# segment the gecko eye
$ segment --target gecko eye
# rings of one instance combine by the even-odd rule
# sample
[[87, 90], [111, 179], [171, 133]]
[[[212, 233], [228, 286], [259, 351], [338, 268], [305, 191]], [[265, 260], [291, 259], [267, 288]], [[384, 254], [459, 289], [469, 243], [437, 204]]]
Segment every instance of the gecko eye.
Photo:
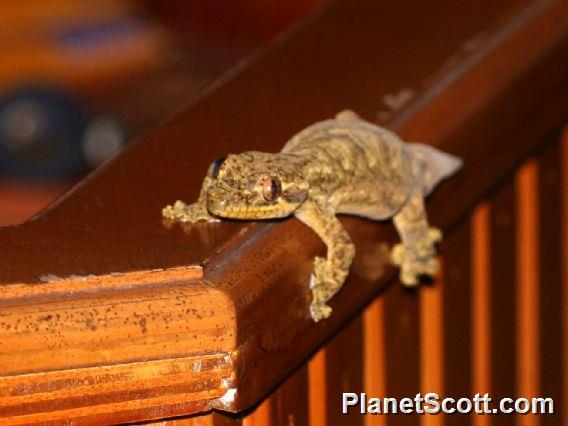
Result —
[[281, 195], [282, 189], [280, 180], [277, 178], [267, 178], [263, 180], [262, 186], [263, 196], [266, 201], [273, 201], [277, 199]]
[[216, 159], [213, 164], [212, 176], [216, 179], [218, 176], [220, 168], [226, 159], [228, 157], [222, 157], [217, 159]]

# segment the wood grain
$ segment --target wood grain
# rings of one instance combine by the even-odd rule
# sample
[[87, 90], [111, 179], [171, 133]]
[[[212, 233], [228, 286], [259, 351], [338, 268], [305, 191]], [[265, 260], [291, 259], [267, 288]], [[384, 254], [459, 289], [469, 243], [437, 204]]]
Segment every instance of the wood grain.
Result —
[[[226, 356], [214, 355], [132, 363], [117, 365], [22, 375], [7, 376], [0, 378], [0, 418], [11, 424], [36, 424], [44, 421], [49, 412], [49, 423], [55, 424], [72, 417], [77, 422], [103, 423], [124, 421], [139, 415], [158, 417], [174, 416], [187, 411], [207, 411], [207, 401], [222, 396], [226, 390], [224, 382], [231, 373], [230, 364]], [[94, 406], [91, 401], [98, 401]]]
[[[45, 422], [75, 414], [88, 421], [141, 421], [216, 409], [240, 412], [257, 403], [390, 283], [395, 271], [388, 264], [388, 247], [396, 239], [391, 226], [353, 218], [342, 219], [356, 243], [359, 254], [343, 291], [332, 301], [334, 316], [316, 326], [307, 315], [310, 296], [307, 286], [314, 256], [323, 253], [324, 247], [311, 231], [295, 220], [260, 223], [229, 222], [181, 226], [162, 221], [160, 208], [178, 198], [190, 201], [196, 197], [203, 174], [211, 160], [227, 153], [253, 149], [276, 152], [292, 134], [347, 107], [396, 129], [408, 140], [421, 140], [463, 157], [466, 165], [462, 172], [435, 192], [427, 204], [432, 222], [447, 231], [469, 214], [470, 208], [546, 139], [542, 137], [564, 119], [568, 104], [566, 84], [568, 40], [567, 3], [560, 0], [545, 2], [499, 0], [484, 8], [473, 2], [458, 4], [444, 0], [426, 3], [358, 1], [356, 8], [346, 0], [337, 2], [263, 54], [255, 56], [204, 91], [200, 97], [170, 119], [156, 126], [27, 224], [0, 230], [1, 288], [0, 316], [1, 377], [16, 377], [24, 390], [28, 374], [59, 374], [122, 365], [205, 356], [230, 356], [230, 373], [221, 386], [237, 391], [233, 398], [217, 399], [220, 383], [212, 382], [207, 396], [189, 401], [182, 392], [158, 397], [143, 410], [124, 387], [108, 414], [96, 414], [97, 407], [105, 402], [105, 394], [69, 401], [66, 409], [55, 413], [41, 404], [27, 407], [27, 414]], [[418, 391], [420, 378], [418, 355], [418, 298], [395, 286], [385, 294], [387, 390], [395, 396]], [[407, 103], [397, 104], [391, 101], [404, 89], [412, 93]], [[417, 417], [398, 417], [392, 421], [417, 424]], [[46, 283], [45, 277], [65, 278]], [[63, 399], [64, 389], [52, 394]], [[123, 282], [116, 273], [128, 276]]]
[[0, 323], [0, 367], [3, 375], [22, 375], [37, 372], [62, 371], [85, 367], [184, 356], [188, 353], [230, 353], [235, 344], [234, 316], [231, 312], [231, 304], [223, 293], [213, 291], [203, 283], [197, 281], [191, 284], [154, 286], [147, 288], [134, 286], [126, 291], [110, 291], [94, 300], [88, 294], [71, 292], [50, 300], [18, 299], [14, 302], [3, 300]]

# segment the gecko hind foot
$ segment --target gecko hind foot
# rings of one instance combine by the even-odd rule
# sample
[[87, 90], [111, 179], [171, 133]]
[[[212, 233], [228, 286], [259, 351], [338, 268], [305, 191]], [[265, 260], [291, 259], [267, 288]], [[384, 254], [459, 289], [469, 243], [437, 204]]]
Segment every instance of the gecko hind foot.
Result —
[[429, 228], [427, 236], [423, 241], [413, 247], [409, 247], [402, 243], [396, 244], [392, 250], [391, 257], [394, 264], [400, 267], [400, 273], [399, 275], [401, 283], [407, 286], [416, 286], [420, 280], [420, 276], [432, 276], [436, 274], [439, 268], [439, 262], [435, 257], [435, 250], [434, 245], [442, 239], [442, 235], [440, 230], [436, 228]]
[[433, 257], [426, 259], [409, 259], [400, 265], [400, 275], [399, 273], [400, 280], [403, 285], [411, 287], [419, 284], [421, 276], [428, 276], [430, 277], [436, 274], [439, 268], [439, 263], [437, 259]]

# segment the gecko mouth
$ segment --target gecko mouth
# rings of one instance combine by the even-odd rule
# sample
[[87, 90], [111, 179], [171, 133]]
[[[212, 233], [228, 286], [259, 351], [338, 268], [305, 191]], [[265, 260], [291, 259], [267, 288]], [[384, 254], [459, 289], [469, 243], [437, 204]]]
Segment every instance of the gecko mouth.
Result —
[[234, 219], [247, 219], [270, 218], [280, 217], [280, 213], [284, 211], [278, 204], [272, 204], [274, 205], [254, 206], [238, 206], [234, 207], [222, 206], [214, 206], [210, 207], [210, 212], [217, 216]]

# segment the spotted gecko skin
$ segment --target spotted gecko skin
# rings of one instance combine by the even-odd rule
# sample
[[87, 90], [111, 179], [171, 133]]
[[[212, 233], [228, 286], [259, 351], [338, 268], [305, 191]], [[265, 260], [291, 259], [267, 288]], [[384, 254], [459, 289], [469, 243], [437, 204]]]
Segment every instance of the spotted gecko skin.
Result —
[[203, 183], [199, 199], [189, 206], [181, 201], [163, 208], [163, 216], [169, 219], [192, 223], [202, 220], [217, 221], [221, 218], [256, 220], [294, 216], [312, 229], [323, 241], [327, 248], [327, 256], [314, 258], [314, 272], [310, 279], [312, 298], [310, 313], [316, 322], [329, 317], [332, 308], [326, 304], [341, 288], [346, 279], [355, 254], [355, 247], [336, 214], [356, 215], [377, 220], [392, 218], [401, 239], [392, 249], [391, 256], [393, 263], [400, 267], [400, 281], [407, 286], [416, 286], [420, 275], [433, 275], [438, 269], [435, 245], [442, 237], [440, 230], [429, 226], [424, 207], [424, 198], [438, 182], [456, 172], [461, 166], [461, 160], [426, 145], [405, 143], [393, 132], [365, 121], [350, 110], [338, 113], [335, 118], [311, 125], [290, 139], [280, 153], [266, 153], [253, 151], [230, 155], [212, 164]]

